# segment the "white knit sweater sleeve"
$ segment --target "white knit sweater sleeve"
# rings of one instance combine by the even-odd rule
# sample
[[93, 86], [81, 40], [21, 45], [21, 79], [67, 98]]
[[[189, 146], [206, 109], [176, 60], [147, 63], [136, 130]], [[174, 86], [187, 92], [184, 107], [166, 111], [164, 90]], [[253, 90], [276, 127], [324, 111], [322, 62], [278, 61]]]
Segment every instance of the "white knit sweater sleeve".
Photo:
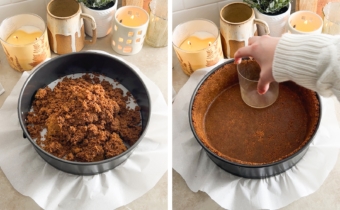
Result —
[[319, 94], [327, 97], [334, 94], [340, 102], [340, 36], [333, 36], [324, 34], [318, 35], [303, 35], [285, 34], [280, 40], [276, 48], [273, 63], [273, 76], [276, 81], [281, 82], [290, 80], [295, 82], [300, 85], [318, 92]]

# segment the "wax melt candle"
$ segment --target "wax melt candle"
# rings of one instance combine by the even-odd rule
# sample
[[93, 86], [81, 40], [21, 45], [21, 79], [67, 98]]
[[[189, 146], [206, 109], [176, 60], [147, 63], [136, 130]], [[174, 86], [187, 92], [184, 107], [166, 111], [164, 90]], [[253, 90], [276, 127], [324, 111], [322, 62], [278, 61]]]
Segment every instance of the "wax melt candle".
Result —
[[43, 33], [39, 28], [32, 26], [25, 26], [21, 27], [12, 33], [7, 39], [6, 42], [10, 44], [17, 45], [22, 45], [29, 44], [37, 40]]
[[180, 46], [181, 49], [183, 50], [192, 51], [201, 50], [206, 48], [210, 46], [215, 41], [216, 37], [215, 37], [210, 33], [202, 31], [203, 32], [196, 32], [183, 41], [183, 42]]

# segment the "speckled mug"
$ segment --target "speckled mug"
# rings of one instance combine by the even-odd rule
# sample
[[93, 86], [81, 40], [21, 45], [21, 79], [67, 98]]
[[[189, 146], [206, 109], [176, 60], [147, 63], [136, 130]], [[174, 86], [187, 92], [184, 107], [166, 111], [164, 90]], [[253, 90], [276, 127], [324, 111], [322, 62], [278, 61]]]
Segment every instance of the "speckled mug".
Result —
[[[48, 36], [51, 48], [54, 53], [61, 54], [65, 54], [73, 52], [79, 52], [83, 48], [85, 44], [94, 44], [96, 41], [96, 24], [94, 19], [92, 16], [82, 13], [80, 4], [74, 0], [53, 0], [47, 4], [47, 16]], [[87, 19], [91, 22], [92, 28], [93, 33], [92, 40], [85, 40], [85, 38], [83, 18]]]
[[220, 14], [220, 26], [222, 45], [224, 56], [228, 58], [233, 58], [236, 51], [240, 48], [248, 45], [248, 40], [249, 38], [257, 35], [257, 31], [256, 24], [263, 26], [266, 34], [269, 34], [269, 28], [267, 23], [261, 20], [255, 18], [254, 10], [248, 5], [245, 3], [237, 2], [228, 4], [221, 9]]

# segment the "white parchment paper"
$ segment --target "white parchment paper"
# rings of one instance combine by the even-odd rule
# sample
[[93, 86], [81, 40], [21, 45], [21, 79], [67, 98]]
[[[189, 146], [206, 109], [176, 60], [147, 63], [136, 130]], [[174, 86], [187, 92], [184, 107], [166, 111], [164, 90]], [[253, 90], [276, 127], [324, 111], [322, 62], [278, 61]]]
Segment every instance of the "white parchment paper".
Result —
[[334, 105], [332, 99], [322, 98], [322, 120], [318, 131], [306, 154], [298, 164], [289, 170], [276, 176], [264, 179], [247, 179], [232, 175], [219, 168], [215, 163], [211, 161], [194, 137], [190, 128], [188, 113], [189, 105], [191, 97], [198, 83], [211, 68], [204, 68], [193, 73], [187, 82], [178, 93], [173, 104], [173, 167], [184, 179], [191, 190], [195, 192], [200, 190], [205, 192], [222, 207], [228, 209], [277, 209], [285, 206], [300, 198], [308, 195], [316, 191], [322, 184], [334, 166], [337, 160], [340, 144], [340, 129], [335, 114]]
[[112, 170], [98, 175], [90, 176], [79, 176], [66, 173], [58, 170], [46, 163], [36, 152], [28, 140], [23, 138], [23, 134], [18, 120], [17, 111], [17, 103], [19, 94], [22, 86], [29, 74], [25, 71], [0, 110], [0, 165], [4, 173], [14, 188], [22, 194], [31, 197], [41, 207], [45, 209], [105, 209], [114, 209], [127, 204], [141, 196], [155, 186], [158, 181], [164, 174], [167, 170], [167, 106], [159, 89], [155, 84], [144, 75], [140, 71], [136, 66], [129, 64], [140, 76], [148, 88], [152, 104], [152, 109], [150, 123], [144, 138], [135, 149], [130, 157], [119, 166]]

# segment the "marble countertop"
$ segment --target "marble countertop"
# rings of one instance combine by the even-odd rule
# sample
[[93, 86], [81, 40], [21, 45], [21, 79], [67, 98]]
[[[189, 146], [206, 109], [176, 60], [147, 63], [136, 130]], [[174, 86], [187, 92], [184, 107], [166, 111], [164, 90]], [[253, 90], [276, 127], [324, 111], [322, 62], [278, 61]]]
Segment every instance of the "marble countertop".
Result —
[[[340, 210], [340, 153], [334, 169], [330, 173], [326, 180], [316, 192], [308, 196], [301, 198], [285, 207], [281, 210], [317, 210], [321, 209], [334, 210]], [[211, 199], [207, 193], [200, 191], [196, 193], [190, 190], [182, 176], [173, 169], [172, 172], [172, 190], [173, 209], [188, 209], [203, 210], [207, 209], [216, 210], [221, 210], [224, 209], [218, 205], [215, 201]], [[173, 55], [172, 82], [173, 88], [176, 93], [179, 91], [189, 78], [182, 70], [177, 58]], [[339, 128], [340, 130], [340, 103], [333, 97], [336, 114], [338, 120]]]
[[[165, 101], [167, 101], [168, 89], [168, 64], [167, 66], [168, 51], [168, 47], [160, 48], [153, 48], [145, 43], [142, 50], [137, 54], [130, 56], [122, 56], [113, 51], [110, 44], [111, 36], [109, 35], [103, 38], [98, 39], [96, 44], [92, 45], [86, 45], [82, 51], [91, 50], [101, 50], [120, 57], [136, 66], [151, 80], [159, 87], [164, 97]], [[142, 196], [129, 204], [121, 207], [117, 210], [132, 209], [140, 209], [141, 206], [144, 209], [152, 209], [156, 210], [163, 209], [167, 209], [168, 203], [168, 177], [166, 172], [152, 189]], [[27, 209], [31, 210], [42, 209], [30, 197], [24, 196], [15, 190], [9, 182], [1, 169], [0, 170], [0, 209]], [[0, 82], [6, 91], [0, 96], [0, 108], [21, 76], [22, 73], [16, 71], [11, 68], [8, 63], [2, 47], [0, 49]], [[52, 57], [59, 56], [52, 53]]]

